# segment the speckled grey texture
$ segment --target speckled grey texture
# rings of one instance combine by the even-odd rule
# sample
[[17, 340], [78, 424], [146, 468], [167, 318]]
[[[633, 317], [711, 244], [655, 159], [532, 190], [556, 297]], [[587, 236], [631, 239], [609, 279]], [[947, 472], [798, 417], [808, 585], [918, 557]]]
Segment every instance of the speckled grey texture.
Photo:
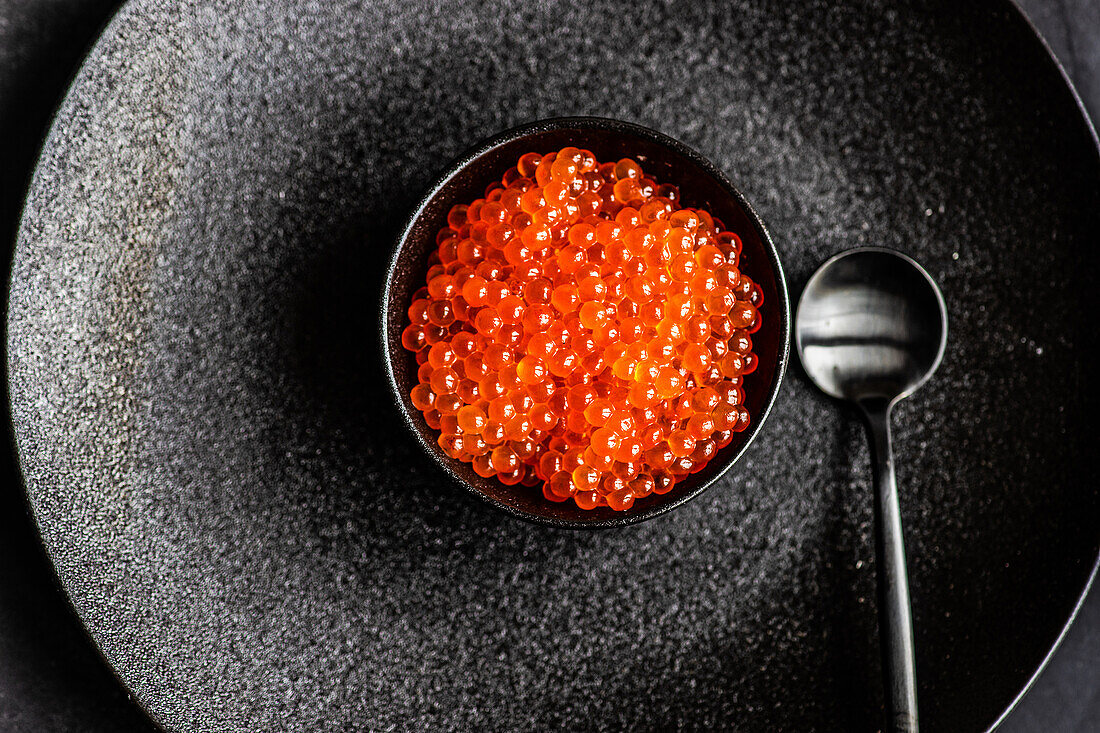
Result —
[[530, 526], [493, 513], [447, 484], [401, 430], [376, 363], [373, 301], [396, 224], [448, 159], [477, 139], [523, 121], [562, 114], [600, 114], [639, 122], [682, 139], [726, 170], [768, 222], [796, 292], [822, 258], [856, 244], [886, 244], [915, 255], [944, 286], [952, 332], [941, 372], [896, 414], [899, 471], [909, 543], [924, 721], [929, 729], [974, 730], [988, 725], [1017, 692], [1056, 636], [1096, 558], [1095, 393], [1083, 355], [1095, 343], [1096, 245], [1100, 237], [1100, 167], [1086, 125], [1021, 19], [1003, 3], [791, 3], [780, 9], [737, 3], [503, 7], [482, 19], [474, 5], [135, 1], [110, 27], [62, 108], [31, 191], [14, 263], [9, 322], [9, 359], [14, 421], [31, 501], [65, 587], [107, 657], [156, 718], [171, 730], [633, 728], [870, 729], [878, 706], [867, 453], [855, 416], [815, 393], [795, 368], [760, 439], [720, 486], [673, 514], [636, 527], [587, 535]]

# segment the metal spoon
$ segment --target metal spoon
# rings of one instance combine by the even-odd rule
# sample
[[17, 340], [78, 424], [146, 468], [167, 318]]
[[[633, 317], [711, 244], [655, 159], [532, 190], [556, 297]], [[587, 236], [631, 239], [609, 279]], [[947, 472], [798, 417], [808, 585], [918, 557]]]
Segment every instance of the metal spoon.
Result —
[[928, 273], [913, 260], [897, 252], [879, 248], [861, 248], [842, 253], [825, 262], [810, 279], [800, 300], [795, 323], [797, 350], [807, 373], [819, 388], [831, 396], [858, 404], [867, 419], [873, 449], [880, 633], [887, 712], [887, 730], [908, 733], [918, 732], [913, 633], [901, 519], [890, 439], [890, 410], [897, 401], [911, 394], [933, 374], [944, 353], [947, 331], [946, 308], [941, 292]]

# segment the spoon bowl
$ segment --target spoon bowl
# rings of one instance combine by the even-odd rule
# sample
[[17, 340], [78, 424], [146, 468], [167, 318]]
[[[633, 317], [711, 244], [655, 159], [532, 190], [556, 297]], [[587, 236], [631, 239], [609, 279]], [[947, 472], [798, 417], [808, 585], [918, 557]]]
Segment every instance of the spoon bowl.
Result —
[[946, 307], [940, 290], [922, 266], [901, 253], [879, 248], [863, 248], [844, 252], [824, 263], [809, 281], [798, 306], [796, 336], [798, 353], [808, 374], [818, 387], [833, 397], [858, 402], [874, 398], [895, 401], [911, 394], [933, 374], [942, 358], [946, 343]]

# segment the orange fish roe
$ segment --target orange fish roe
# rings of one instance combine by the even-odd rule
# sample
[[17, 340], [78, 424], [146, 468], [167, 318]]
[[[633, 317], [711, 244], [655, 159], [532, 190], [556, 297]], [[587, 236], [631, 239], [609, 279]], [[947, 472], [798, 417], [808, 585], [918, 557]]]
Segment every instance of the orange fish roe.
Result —
[[702, 469], [751, 419], [743, 403], [742, 378], [758, 366], [750, 337], [760, 326], [761, 289], [738, 269], [742, 241], [706, 211], [681, 207], [678, 188], [648, 178], [635, 160], [599, 163], [590, 151], [569, 147], [547, 154], [527, 153], [475, 202], [452, 207], [429, 260], [426, 285], [414, 293], [401, 343], [416, 354], [419, 382], [410, 395], [446, 454], [507, 485], [539, 486], [547, 501], [573, 501], [584, 510], [602, 506], [624, 511], [643, 496], [668, 493], [679, 479]]

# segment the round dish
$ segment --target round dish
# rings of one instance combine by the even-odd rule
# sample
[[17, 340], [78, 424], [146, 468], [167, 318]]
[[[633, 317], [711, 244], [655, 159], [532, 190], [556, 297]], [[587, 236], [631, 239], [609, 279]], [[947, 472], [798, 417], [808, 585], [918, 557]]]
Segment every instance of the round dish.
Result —
[[[790, 308], [780, 258], [762, 221], [740, 191], [714, 165], [683, 144], [651, 129], [621, 121], [594, 117], [575, 117], [540, 121], [509, 130], [476, 145], [453, 162], [417, 204], [402, 232], [387, 272], [381, 307], [382, 353], [393, 395], [404, 419], [419, 444], [452, 479], [492, 505], [522, 519], [565, 528], [604, 528], [621, 526], [648, 519], [680, 506], [713, 485], [745, 452], [762, 427], [778, 393], [789, 354], [790, 334]], [[572, 502], [550, 503], [534, 488], [506, 486], [493, 478], [481, 478], [470, 465], [450, 459], [440, 448], [432, 431], [408, 396], [416, 381], [416, 362], [412, 354], [401, 346], [401, 332], [407, 324], [406, 308], [414, 291], [423, 284], [427, 255], [436, 247], [435, 236], [451, 206], [472, 199], [527, 151], [548, 152], [570, 144], [591, 150], [601, 162], [636, 156], [650, 176], [680, 185], [685, 204], [706, 209], [742, 236], [744, 270], [764, 291], [763, 327], [753, 337], [761, 365], [745, 379], [746, 402], [753, 422], [699, 472], [679, 481], [669, 494], [648, 496], [624, 512], [604, 507], [583, 511]]]
[[986, 729], [1018, 695], [1058, 638], [1096, 564], [1098, 496], [1090, 461], [1095, 381], [1082, 357], [1097, 347], [1089, 299], [1099, 292], [1094, 244], [1100, 237], [1100, 159], [1091, 130], [1049, 56], [1011, 3], [792, 3], [766, 9], [754, 3], [504, 5], [490, 18], [479, 4], [325, 3], [319, 11], [285, 4], [135, 0], [111, 23], [63, 102], [31, 187], [13, 263], [7, 347], [13, 424], [31, 507], [67, 594], [105, 656], [152, 716], [169, 730], [554, 728], [586, 721], [609, 728], [872, 729], [879, 713], [868, 468], [860, 427], [793, 369], [760, 437], [718, 485], [678, 511], [624, 530], [574, 534], [511, 520], [445, 484], [405, 432], [380, 367], [375, 309], [392, 244], [417, 195], [467, 142], [529, 120], [565, 114], [601, 114], [665, 130], [715, 162], [769, 215], [794, 292], [829, 254], [868, 243], [912, 253], [944, 287], [953, 334], [937, 378], [898, 410], [895, 425], [914, 605], [922, 719], [929, 729]]

